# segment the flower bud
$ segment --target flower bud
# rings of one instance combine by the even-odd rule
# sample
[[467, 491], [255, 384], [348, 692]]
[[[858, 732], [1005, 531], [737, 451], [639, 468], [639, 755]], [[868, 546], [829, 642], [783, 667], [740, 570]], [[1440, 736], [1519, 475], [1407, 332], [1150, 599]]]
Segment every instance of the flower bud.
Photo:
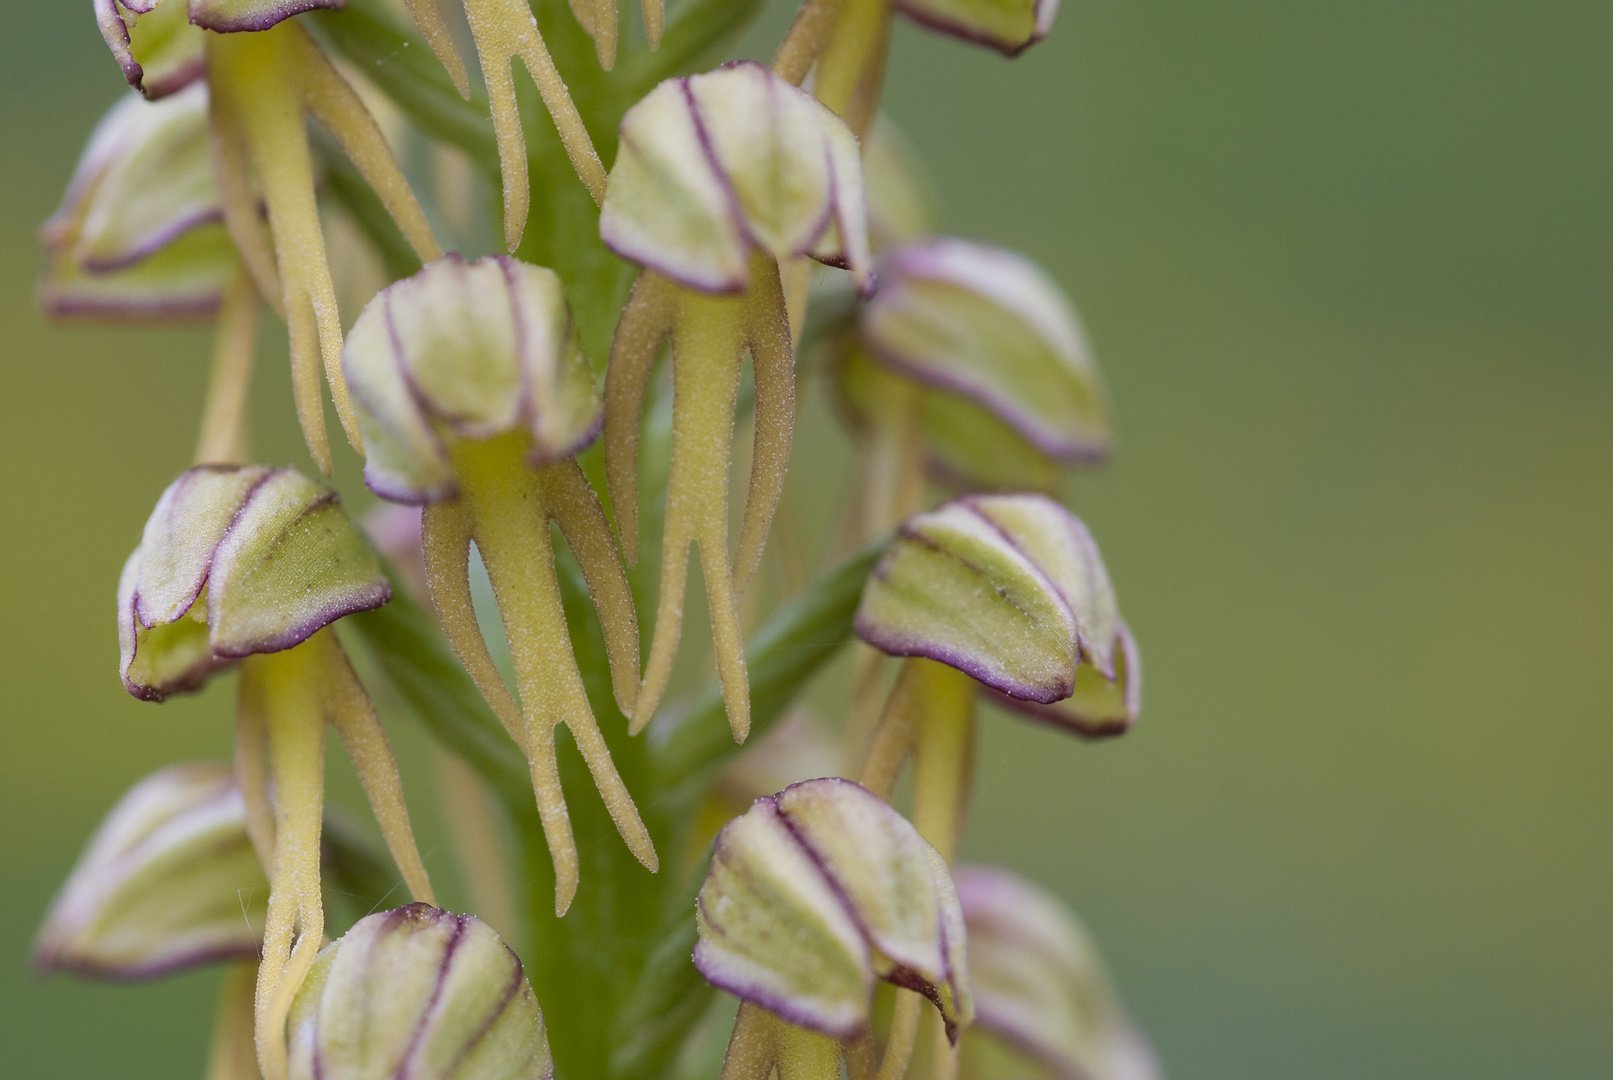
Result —
[[336, 493], [290, 468], [207, 465], [189, 469], [164, 492], [145, 528], [142, 543], [125, 565], [119, 591], [121, 674], [129, 693], [149, 701], [198, 687], [213, 670], [239, 657], [291, 648], [341, 616], [379, 606], [390, 597], [390, 586], [374, 553], [342, 511]]
[[[1151, 1080], [1159, 1074], [1151, 1053], [1125, 1014], [1098, 953], [1088, 934], [1062, 903], [1038, 887], [1006, 871], [983, 867], [962, 867], [955, 877], [968, 933], [968, 956], [977, 1010], [976, 1024], [967, 1037], [972, 1041], [982, 1034], [997, 1037], [1058, 1080]], [[990, 1080], [987, 1075], [971, 1074], [968, 1080]]]
[[1040, 495], [968, 496], [908, 519], [868, 580], [855, 624], [861, 638], [892, 655], [928, 657], [959, 669], [1003, 695], [1002, 701], [1086, 735], [1114, 734], [1130, 726], [1140, 707], [1140, 668], [1134, 642], [1119, 615], [1114, 592], [1097, 546], [1084, 524], [1055, 502]]
[[857, 140], [845, 123], [815, 99], [758, 64], [740, 60], [706, 74], [665, 81], [626, 113], [621, 123], [621, 143], [601, 212], [600, 232], [607, 247], [690, 288], [711, 293], [738, 293], [749, 287], [749, 252], [756, 247], [778, 261], [803, 255], [852, 270], [860, 288], [870, 281], [862, 171]]
[[1063, 464], [1106, 457], [1110, 439], [1103, 388], [1084, 333], [1060, 289], [1035, 265], [1011, 251], [953, 238], [939, 238], [899, 248], [881, 266], [879, 289], [863, 308], [860, 320], [861, 339], [874, 358], [921, 384], [954, 393], [992, 413], [1043, 454]]
[[926, 471], [933, 482], [958, 493], [989, 491], [1020, 491], [1057, 492], [1064, 479], [1064, 469], [1021, 436], [1014, 428], [972, 399], [937, 387], [918, 384], [871, 358], [853, 331], [827, 343], [825, 351], [835, 405], [843, 421], [859, 435], [893, 420], [890, 403], [916, 390], [922, 428]]
[[468, 263], [452, 253], [377, 294], [360, 315], [344, 345], [343, 364], [366, 449], [365, 483], [384, 498], [411, 503], [444, 501], [458, 493], [445, 436], [483, 440], [517, 428], [527, 428], [533, 440], [528, 460], [536, 467], [575, 455], [596, 437], [603, 417], [597, 390], [557, 274], [501, 255]]
[[1010, 57], [1016, 56], [1048, 35], [1058, 13], [1059, 0], [1011, 0], [1005, 3], [988, 0], [897, 0], [896, 7], [911, 19], [934, 30], [990, 47]]
[[235, 258], [222, 218], [221, 204], [209, 155], [206, 86], [199, 83], [159, 102], [148, 102], [131, 93], [110, 110], [95, 129], [60, 206], [41, 230], [48, 257], [39, 290], [41, 304], [51, 315], [144, 318], [204, 317], [216, 310]]
[[518, 960], [489, 926], [472, 916], [456, 915], [419, 903], [360, 919], [347, 934], [321, 951], [294, 1000], [288, 1022], [291, 1080], [381, 1080], [406, 1076], [418, 1080], [549, 1080], [552, 1064], [540, 1009]]
[[85, 850], [53, 904], [35, 945], [34, 964], [42, 970], [64, 970], [115, 978], [148, 978], [214, 960], [255, 958], [263, 929], [269, 885], [246, 833], [244, 804], [230, 767], [221, 764], [195, 763], [168, 767], [142, 780], [116, 803]]
[[185, 0], [94, 0], [97, 20], [104, 40], [120, 66], [129, 85], [154, 100], [188, 86], [203, 74], [205, 67], [204, 31], [190, 22]]
[[952, 1039], [973, 1017], [961, 912], [945, 861], [904, 818], [860, 785], [840, 779], [819, 779], [793, 785], [776, 796], [760, 799], [719, 834], [697, 908], [699, 939], [693, 961], [707, 980], [794, 1023], [844, 1040], [867, 1029], [874, 979], [879, 978], [923, 993], [937, 1005]]

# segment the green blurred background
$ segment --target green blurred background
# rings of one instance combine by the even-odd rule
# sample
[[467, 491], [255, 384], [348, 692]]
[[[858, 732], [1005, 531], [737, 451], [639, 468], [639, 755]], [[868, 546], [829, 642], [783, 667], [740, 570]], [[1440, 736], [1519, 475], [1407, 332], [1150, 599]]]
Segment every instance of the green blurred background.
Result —
[[[901, 27], [886, 102], [935, 171], [952, 231], [1017, 246], [1047, 266], [1079, 302], [1114, 390], [1123, 444], [1112, 468], [1076, 482], [1071, 499], [1099, 536], [1148, 665], [1146, 716], [1125, 740], [1092, 747], [998, 716], [989, 716], [970, 855], [1023, 869], [1066, 895], [1099, 934], [1130, 1003], [1176, 1079], [1613, 1076], [1613, 63], [1613, 7], [1599, 1], [1067, 2], [1052, 38], [1014, 63]], [[151, 708], [125, 697], [114, 674], [113, 588], [157, 492], [187, 462], [201, 390], [206, 333], [50, 328], [31, 306], [36, 226], [52, 208], [90, 125], [122, 87], [84, 1], [8, 4], [0, 54], [0, 575], [7, 611], [1, 636], [0, 1073], [28, 1078], [200, 1078], [214, 974], [132, 989], [33, 978], [25, 951], [43, 908], [99, 816], [127, 785], [164, 761], [228, 752], [226, 692]], [[265, 456], [301, 463], [279, 352], [267, 354], [259, 382]], [[408, 783], [429, 788], [416, 737], [399, 731]], [[434, 867], [446, 857], [429, 821], [424, 842]]]

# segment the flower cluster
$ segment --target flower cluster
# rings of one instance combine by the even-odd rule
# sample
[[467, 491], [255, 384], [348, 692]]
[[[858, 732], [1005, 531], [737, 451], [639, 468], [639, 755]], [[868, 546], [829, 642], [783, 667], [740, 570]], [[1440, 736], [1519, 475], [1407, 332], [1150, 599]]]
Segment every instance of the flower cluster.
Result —
[[[1082, 927], [1054, 898], [1004, 870], [957, 866], [973, 783], [978, 703], [994, 703], [1087, 738], [1124, 733], [1140, 713], [1140, 658], [1092, 532], [1056, 499], [1070, 469], [1101, 463], [1112, 448], [1109, 401], [1080, 321], [1052, 277], [1019, 254], [938, 233], [938, 205], [911, 151], [879, 109], [894, 14], [1015, 56], [1051, 31], [1052, 0], [805, 0], [772, 62], [698, 67], [750, 10], [747, 0], [643, 1], [640, 35], [604, 0], [464, 0], [462, 13], [407, 0], [412, 26], [382, 0], [95, 0], [99, 27], [130, 88], [99, 124], [44, 235], [41, 305], [58, 318], [214, 321], [217, 344], [194, 458], [158, 498], [116, 589], [121, 683], [147, 703], [233, 681], [235, 760], [162, 768], [117, 802], [54, 902], [35, 947], [38, 967], [122, 980], [227, 963], [211, 1062], [217, 1080], [661, 1078], [707, 1063], [724, 1080], [942, 1080], [1147, 1078], [1156, 1068]], [[365, 535], [327, 481], [254, 460], [247, 420], [259, 308], [284, 319], [295, 408], [314, 469], [333, 478], [325, 390], [380, 508]], [[829, 539], [841, 558], [808, 581], [790, 475], [799, 388], [817, 383], [832, 397], [854, 450], [851, 496]], [[438, 906], [378, 701], [433, 735], [438, 799], [470, 915]], [[327, 724], [351, 758], [383, 843], [375, 845], [324, 800]], [[327, 229], [338, 227], [387, 271], [344, 312]], [[841, 723], [824, 724], [797, 699], [843, 646], [855, 655]], [[709, 662], [677, 665], [692, 549], [699, 551]], [[548, 119], [522, 123], [513, 60], [533, 79]], [[498, 186], [496, 220], [464, 185]], [[468, 237], [502, 235], [504, 251], [478, 251]], [[735, 474], [748, 486], [742, 511], [729, 513]], [[730, 1026], [717, 990], [741, 1002]], [[413, 902], [377, 911], [400, 886]], [[713, 1030], [727, 1051], [701, 1059]]]

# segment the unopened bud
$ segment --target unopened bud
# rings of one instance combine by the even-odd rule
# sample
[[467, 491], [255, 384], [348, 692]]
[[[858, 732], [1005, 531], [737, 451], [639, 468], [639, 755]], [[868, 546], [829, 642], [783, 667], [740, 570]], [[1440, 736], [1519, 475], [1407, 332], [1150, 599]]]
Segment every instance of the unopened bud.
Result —
[[[1082, 523], [1055, 501], [1040, 495], [968, 496], [908, 519], [868, 580], [855, 623], [859, 636], [889, 654], [926, 657], [958, 668], [1001, 694], [1005, 702], [1088, 735], [1118, 733], [1133, 723], [1140, 707], [1140, 670], [1135, 647], [1120, 617], [1114, 592], [1095, 541]], [[1086, 705], [1100, 713], [1085, 715]]]
[[230, 767], [221, 764], [201, 763], [170, 766], [142, 780], [114, 806], [85, 850], [51, 908], [35, 945], [34, 962], [40, 968], [124, 979], [152, 977], [210, 961], [256, 957], [263, 930], [269, 885], [246, 832], [244, 804]]
[[216, 310], [226, 281], [234, 271], [235, 257], [222, 218], [221, 203], [209, 155], [206, 86], [199, 83], [159, 102], [150, 102], [130, 93], [105, 115], [90, 138], [59, 208], [42, 228], [47, 263], [39, 288], [40, 302], [48, 313], [58, 316], [170, 319], [205, 316]]
[[898, 0], [896, 7], [914, 21], [943, 33], [990, 47], [1010, 57], [1016, 56], [1032, 45], [1046, 37], [1051, 30], [1058, 11], [1058, 0], [956, 0]]
[[854, 331], [845, 331], [826, 343], [825, 355], [837, 412], [854, 431], [863, 432], [903, 419], [891, 413], [891, 404], [907, 394], [916, 394], [922, 428], [926, 472], [936, 484], [958, 493], [1005, 491], [1057, 492], [1065, 477], [1064, 467], [1035, 447], [1000, 417], [968, 397], [914, 381], [871, 358]]
[[1062, 463], [1099, 459], [1107, 455], [1110, 438], [1104, 392], [1085, 334], [1061, 290], [1035, 265], [1011, 251], [953, 238], [939, 238], [902, 247], [881, 263], [879, 289], [864, 307], [860, 320], [861, 341], [876, 359], [921, 384], [958, 395], [994, 414], [1044, 455]]
[[413, 276], [383, 289], [364, 309], [346, 340], [342, 361], [366, 449], [365, 483], [383, 497], [402, 502], [433, 502], [453, 498], [458, 491], [445, 438], [486, 439], [517, 428], [527, 429], [532, 439], [529, 459], [533, 465], [549, 464], [581, 452], [598, 434], [603, 414], [593, 376], [565, 300], [562, 282], [553, 271], [500, 256], [468, 263], [455, 254], [432, 262]]
[[711, 293], [741, 293], [749, 284], [748, 256], [754, 247], [779, 260], [803, 255], [852, 270], [861, 288], [871, 280], [862, 172], [857, 139], [841, 119], [809, 95], [758, 64], [740, 60], [706, 74], [664, 81], [623, 116], [620, 146], [599, 220], [605, 246], [690, 288]]
[[[969, 1036], [992, 1035], [1040, 1067], [1054, 1080], [1152, 1080], [1159, 1075], [1152, 1054], [1126, 1015], [1091, 937], [1062, 903], [1038, 887], [1006, 871], [983, 867], [962, 867], [955, 877], [968, 931], [968, 954], [977, 1010], [976, 1023]], [[969, 1074], [967, 1080], [994, 1080], [989, 1069]]]
[[873, 794], [849, 780], [823, 779], [796, 784], [773, 797], [761, 799], [720, 833], [697, 907], [699, 937], [694, 962], [707, 980], [800, 1026], [842, 1039], [854, 1038], [867, 1028], [874, 980], [881, 979], [921, 992], [937, 1005], [952, 1039], [973, 1017], [961, 911], [945, 861], [904, 818]]
[[390, 597], [390, 586], [375, 554], [341, 509], [336, 493], [290, 468], [272, 469], [262, 466], [199, 466], [187, 471], [164, 492], [146, 527], [141, 545], [125, 565], [119, 591], [121, 674], [129, 693], [150, 701], [199, 686], [214, 669], [240, 657], [291, 648], [346, 614], [378, 607]]
[[291, 1080], [378, 1080], [407, 1077], [423, 1080], [548, 1080], [553, 1069], [541, 1012], [519, 961], [490, 926], [471, 916], [457, 915], [419, 903], [362, 918], [347, 934], [321, 951], [293, 1003], [288, 1023]]

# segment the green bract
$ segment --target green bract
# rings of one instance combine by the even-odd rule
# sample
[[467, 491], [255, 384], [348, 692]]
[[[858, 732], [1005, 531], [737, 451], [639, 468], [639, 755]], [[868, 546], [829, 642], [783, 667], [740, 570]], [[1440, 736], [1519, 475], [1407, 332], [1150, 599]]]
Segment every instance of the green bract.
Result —
[[139, 318], [184, 318], [212, 314], [235, 264], [209, 155], [206, 86], [198, 83], [159, 102], [148, 102], [132, 92], [107, 112], [92, 135], [60, 206], [42, 228], [47, 264], [39, 288], [40, 302], [52, 315]]
[[969, 496], [908, 519], [869, 580], [857, 618], [857, 634], [889, 654], [930, 658], [962, 670], [1004, 696], [1003, 700], [1086, 734], [1108, 734], [1128, 727], [1140, 706], [1140, 672], [1135, 647], [1121, 618], [1102, 557], [1085, 525], [1051, 499], [1037, 495]]
[[720, 833], [697, 907], [699, 938], [693, 961], [707, 980], [798, 1025], [842, 1039], [852, 1039], [867, 1028], [874, 979], [881, 978], [924, 993], [938, 1006], [952, 1038], [973, 1019], [961, 913], [946, 863], [903, 817], [866, 789], [843, 779], [820, 779], [794, 785], [775, 796], [761, 799]]
[[548, 1080], [553, 1069], [541, 1011], [518, 960], [491, 928], [473, 916], [456, 915], [419, 903], [363, 918], [344, 936], [321, 951], [296, 997], [289, 1018], [291, 1080], [379, 1080], [408, 1077], [412, 1080]]
[[1063, 464], [1106, 457], [1110, 438], [1104, 395], [1095, 362], [1075, 314], [1059, 289], [1035, 264], [1007, 250], [953, 238], [936, 238], [897, 249], [881, 265], [878, 291], [863, 308], [859, 325], [861, 340], [875, 358], [916, 382], [960, 396], [990, 412], [1042, 454]]
[[378, 606], [390, 598], [389, 584], [372, 549], [342, 511], [336, 493], [293, 470], [259, 466], [199, 466], [187, 471], [166, 490], [146, 525], [142, 543], [126, 562], [119, 587], [119, 628], [122, 678], [129, 693], [149, 701], [198, 686], [215, 668], [245, 656], [288, 649], [344, 615]]
[[541, 466], [576, 454], [598, 435], [602, 406], [556, 273], [500, 256], [469, 262], [450, 254], [380, 292], [362, 311], [344, 345], [343, 364], [366, 449], [365, 483], [383, 497], [403, 502], [436, 502], [458, 494], [448, 443], [452, 438], [485, 439], [519, 428], [531, 433], [530, 463]]
[[965, 1044], [966, 1080], [1001, 1080], [1026, 1074], [1022, 1061], [1007, 1069], [993, 1069], [983, 1048], [971, 1045], [982, 1035], [995, 1037], [1046, 1070], [1055, 1080], [1152, 1080], [1159, 1075], [1152, 1054], [1125, 1014], [1096, 948], [1084, 928], [1056, 898], [1026, 880], [992, 867], [961, 867], [955, 877], [968, 931], [968, 954], [978, 1016]]
[[169, 766], [139, 782], [111, 809], [58, 895], [35, 944], [34, 963], [43, 970], [63, 969], [121, 979], [152, 977], [214, 960], [255, 957], [261, 941], [269, 885], [246, 833], [244, 804], [230, 767], [208, 763]]
[[623, 116], [620, 146], [599, 220], [602, 239], [613, 251], [694, 289], [715, 293], [741, 293], [750, 283], [749, 254], [756, 247], [777, 260], [803, 255], [851, 269], [861, 286], [870, 278], [862, 172], [856, 139], [843, 121], [810, 96], [754, 62], [735, 62], [706, 74], [663, 82]]

